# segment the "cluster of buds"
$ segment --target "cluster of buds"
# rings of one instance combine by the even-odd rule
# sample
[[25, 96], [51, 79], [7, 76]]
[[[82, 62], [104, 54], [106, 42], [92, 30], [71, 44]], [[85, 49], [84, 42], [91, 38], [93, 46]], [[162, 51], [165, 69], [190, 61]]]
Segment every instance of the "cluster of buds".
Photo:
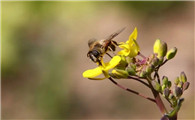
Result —
[[163, 119], [168, 118], [170, 118], [176, 115], [178, 112], [181, 106], [183, 101], [184, 101], [184, 98], [181, 98], [182, 95], [185, 90], [187, 90], [190, 84], [191, 83], [187, 82], [187, 78], [184, 72], [181, 72], [180, 76], [175, 79], [174, 83], [174, 87], [171, 91], [171, 80], [170, 82], [166, 76], [163, 77], [163, 81], [161, 94], [163, 94], [163, 97], [167, 99], [167, 100], [170, 104], [173, 109], [163, 117]]
[[172, 84], [171, 81], [168, 80], [168, 77], [164, 76], [163, 76], [162, 80], [163, 82], [161, 86], [161, 91], [159, 91], [163, 96], [164, 97], [171, 103], [171, 107], [176, 107], [177, 105], [177, 103], [184, 91], [188, 89], [190, 83], [188, 81], [187, 83], [187, 78], [184, 72], [181, 72], [180, 76], [175, 79], [174, 84], [174, 88], [172, 91], [171, 88]]

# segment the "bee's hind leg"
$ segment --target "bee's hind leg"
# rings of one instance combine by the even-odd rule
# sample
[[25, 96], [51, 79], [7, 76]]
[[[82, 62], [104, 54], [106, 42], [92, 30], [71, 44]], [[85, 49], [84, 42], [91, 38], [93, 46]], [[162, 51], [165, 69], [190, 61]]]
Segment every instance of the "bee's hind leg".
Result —
[[106, 53], [111, 59], [112, 57], [109, 53]]

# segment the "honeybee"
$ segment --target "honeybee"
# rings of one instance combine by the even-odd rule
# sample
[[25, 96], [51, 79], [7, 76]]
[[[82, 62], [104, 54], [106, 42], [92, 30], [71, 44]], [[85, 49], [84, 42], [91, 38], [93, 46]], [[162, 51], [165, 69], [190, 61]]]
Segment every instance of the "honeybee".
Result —
[[107, 52], [110, 51], [114, 51], [116, 50], [116, 46], [118, 46], [118, 43], [112, 39], [114, 38], [122, 32], [125, 28], [122, 29], [112, 34], [108, 37], [106, 39], [98, 40], [94, 38], [93, 38], [88, 41], [89, 51], [87, 54], [87, 58], [88, 56], [93, 62], [98, 63], [99, 63], [100, 66], [101, 64], [101, 59], [102, 59], [104, 54], [106, 54], [110, 56], [111, 57]]

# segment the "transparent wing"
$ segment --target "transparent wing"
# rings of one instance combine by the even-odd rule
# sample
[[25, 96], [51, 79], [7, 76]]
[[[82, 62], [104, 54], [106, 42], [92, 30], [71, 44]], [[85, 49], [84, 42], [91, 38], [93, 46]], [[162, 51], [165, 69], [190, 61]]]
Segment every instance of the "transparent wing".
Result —
[[112, 34], [108, 37], [107, 36], [106, 40], [111, 40], [122, 32], [125, 28], [126, 27], [123, 28], [120, 30]]

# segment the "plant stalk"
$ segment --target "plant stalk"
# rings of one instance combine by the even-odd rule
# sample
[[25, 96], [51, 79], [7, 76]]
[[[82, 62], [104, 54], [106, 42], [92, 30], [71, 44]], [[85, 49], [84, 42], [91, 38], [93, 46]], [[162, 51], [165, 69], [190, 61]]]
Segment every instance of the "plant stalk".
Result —
[[163, 103], [159, 94], [153, 87], [150, 81], [150, 80], [147, 79], [149, 84], [154, 97], [157, 105], [160, 110], [162, 114], [162, 115], [166, 115], [164, 114], [168, 112], [167, 111], [164, 105], [164, 103]]

